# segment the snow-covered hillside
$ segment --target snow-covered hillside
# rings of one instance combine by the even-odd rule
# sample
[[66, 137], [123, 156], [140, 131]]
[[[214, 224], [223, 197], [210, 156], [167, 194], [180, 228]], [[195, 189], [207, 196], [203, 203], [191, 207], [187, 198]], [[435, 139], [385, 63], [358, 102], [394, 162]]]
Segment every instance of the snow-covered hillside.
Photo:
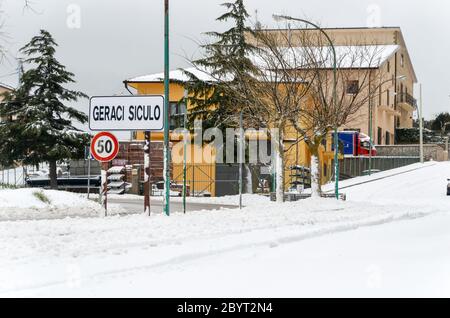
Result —
[[[0, 296], [184, 296], [191, 297], [232, 296], [340, 296], [391, 295], [404, 296], [417, 295], [450, 296], [450, 259], [446, 251], [450, 250], [450, 197], [445, 196], [446, 178], [450, 176], [450, 163], [432, 163], [421, 166], [416, 165], [391, 172], [394, 176], [383, 179], [381, 174], [363, 178], [371, 182], [345, 188], [348, 198], [347, 203], [330, 199], [300, 201], [281, 205], [249, 197], [244, 210], [226, 209], [215, 211], [200, 211], [187, 214], [174, 214], [169, 218], [162, 215], [67, 219], [34, 221], [0, 222]], [[360, 183], [350, 180], [342, 183], [344, 187]]]

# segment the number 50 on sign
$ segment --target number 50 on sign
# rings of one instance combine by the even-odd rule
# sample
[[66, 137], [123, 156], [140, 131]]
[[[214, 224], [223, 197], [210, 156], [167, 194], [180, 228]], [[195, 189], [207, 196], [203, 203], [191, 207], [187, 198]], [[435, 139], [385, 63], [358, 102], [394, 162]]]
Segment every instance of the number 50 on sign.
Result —
[[102, 132], [95, 135], [91, 143], [91, 152], [93, 157], [97, 160], [101, 162], [108, 162], [113, 160], [117, 155], [119, 151], [119, 143], [116, 137], [112, 134], [108, 132]]

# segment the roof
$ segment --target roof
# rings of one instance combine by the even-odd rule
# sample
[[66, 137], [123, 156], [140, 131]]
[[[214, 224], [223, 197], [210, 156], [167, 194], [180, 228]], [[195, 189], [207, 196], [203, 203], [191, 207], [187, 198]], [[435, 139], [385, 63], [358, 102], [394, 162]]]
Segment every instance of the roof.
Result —
[[[389, 26], [373, 27], [369, 27], [365, 26], [367, 27], [321, 27], [322, 30], [337, 30], [335, 31], [344, 30], [379, 30], [398, 29], [402, 29], [398, 26]], [[264, 28], [266, 29], [262, 29], [262, 31], [274, 31], [287, 30], [290, 28]], [[299, 28], [291, 27], [290, 30], [306, 30], [317, 31], [317, 29], [313, 28]]]
[[[209, 75], [204, 71], [201, 71], [193, 67], [181, 69], [170, 71], [169, 76], [171, 81], [188, 81], [189, 77], [183, 72], [183, 70], [191, 73], [201, 80], [206, 81], [215, 81], [215, 79]], [[158, 83], [164, 81], [164, 73], [157, 73], [135, 77], [125, 81], [125, 82], [140, 83]]]
[[[378, 68], [400, 49], [400, 45], [372, 45], [370, 46], [336, 46], [335, 49], [339, 68]], [[214, 77], [210, 76], [207, 70], [203, 71], [193, 67], [189, 68], [174, 70], [169, 73], [170, 81], [188, 81], [189, 77], [183, 72], [183, 70], [191, 73], [201, 80], [211, 82], [217, 81]], [[302, 69], [301, 64], [302, 56], [306, 54], [305, 48], [300, 47], [294, 48], [286, 48], [285, 53], [285, 58], [293, 68]], [[322, 68], [333, 68], [333, 59], [330, 53], [330, 47], [320, 47], [308, 48], [308, 52], [315, 52], [317, 57], [326, 58], [323, 62]], [[124, 81], [126, 83], [159, 83], [164, 81], [164, 73], [156, 73], [132, 78]], [[251, 57], [254, 63], [264, 68], [267, 64], [261, 56], [255, 55]], [[281, 52], [284, 49], [280, 48]], [[270, 67], [265, 68], [270, 69]]]
[[[396, 52], [400, 49], [400, 45], [369, 45], [365, 46], [335, 46], [337, 64], [337, 68], [344, 69], [378, 68], [384, 63]], [[323, 46], [307, 48], [301, 47], [285, 48], [283, 53], [283, 48], [280, 48], [280, 52], [285, 55], [283, 60], [293, 69], [305, 69], [304, 65], [311, 65], [311, 58], [307, 58], [310, 54], [315, 56], [315, 64], [322, 62], [321, 68], [325, 69], [329, 69], [333, 68], [334, 60], [330, 46]], [[264, 68], [267, 64], [266, 60], [269, 60], [269, 66], [274, 60], [264, 58], [263, 53], [253, 58], [255, 64], [258, 64]]]
[[13, 91], [12, 90], [16, 89], [15, 88], [11, 86], [0, 82], [0, 87]]

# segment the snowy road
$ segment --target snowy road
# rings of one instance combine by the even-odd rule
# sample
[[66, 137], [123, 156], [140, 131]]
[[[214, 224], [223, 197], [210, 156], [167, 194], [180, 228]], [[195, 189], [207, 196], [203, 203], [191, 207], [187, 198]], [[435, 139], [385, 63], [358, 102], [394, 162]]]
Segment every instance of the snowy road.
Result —
[[[133, 198], [134, 199], [120, 198], [118, 195], [113, 198], [108, 200], [111, 204], [117, 205], [124, 209], [126, 214], [137, 214], [143, 212], [144, 200], [141, 196], [139, 199]], [[222, 208], [238, 208], [234, 205], [226, 205], [210, 204], [204, 203], [188, 202], [186, 205], [186, 212], [205, 210], [216, 210]], [[151, 213], [162, 213], [163, 209], [163, 203], [162, 199], [158, 198], [151, 198]], [[183, 212], [183, 205], [181, 201], [176, 201], [172, 200], [171, 205], [171, 213], [179, 213]]]
[[0, 222], [0, 296], [174, 296], [202, 297], [273, 296], [450, 296], [450, 197], [445, 196], [445, 179], [450, 173], [450, 163], [436, 163], [408, 173], [346, 189], [349, 202], [339, 202], [332, 200], [308, 200], [280, 205], [260, 200], [251, 201], [243, 211], [231, 210], [191, 212], [187, 215], [175, 214], [169, 218], [159, 215], [150, 218], [140, 215], [121, 217], [35, 221]]
[[[69, 267], [69, 271], [77, 275], [67, 282], [68, 286], [56, 285], [29, 291], [24, 295], [43, 296], [95, 296], [118, 297], [123, 296], [125, 287], [127, 296], [144, 297], [345, 297], [450, 297], [450, 214], [439, 214], [420, 219], [398, 222], [320, 237], [313, 239], [273, 246], [261, 246], [223, 253], [136, 268], [126, 271], [116, 271], [102, 277], [83, 280], [82, 275], [85, 267], [95, 266], [95, 263], [85, 263], [80, 267]], [[130, 254], [129, 258], [137, 260], [139, 255]]]

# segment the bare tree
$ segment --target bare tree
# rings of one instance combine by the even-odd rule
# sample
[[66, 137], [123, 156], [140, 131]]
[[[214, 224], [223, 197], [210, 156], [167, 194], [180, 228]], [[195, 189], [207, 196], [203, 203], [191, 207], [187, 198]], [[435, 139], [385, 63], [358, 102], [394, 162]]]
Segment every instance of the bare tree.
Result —
[[280, 37], [288, 41], [288, 35], [285, 31], [275, 36], [260, 30], [254, 33], [254, 37], [259, 49], [254, 51], [252, 58], [254, 64], [259, 71], [252, 78], [246, 77], [239, 80], [240, 85], [234, 89], [241, 93], [242, 99], [246, 100], [244, 115], [247, 123], [253, 127], [267, 129], [272, 140], [276, 178], [276, 200], [281, 203], [284, 199], [284, 191], [285, 181], [284, 177], [285, 165], [285, 137], [292, 119], [300, 120], [302, 106], [309, 88], [309, 83], [305, 82], [301, 74], [295, 70], [304, 67], [304, 59], [296, 53], [296, 48], [291, 46], [283, 47], [279, 45]]
[[[321, 196], [320, 166], [319, 154], [322, 143], [331, 133], [332, 129], [342, 127], [351, 121], [360, 120], [362, 108], [368, 106], [382, 91], [383, 84], [393, 79], [384, 78], [383, 72], [378, 69], [385, 56], [384, 47], [375, 45], [369, 45], [364, 41], [357, 43], [349, 42], [336, 48], [337, 77], [335, 82], [333, 68], [334, 56], [328, 43], [324, 41], [324, 36], [320, 33], [305, 29], [295, 33], [293, 41], [297, 48], [297, 54], [302, 55], [304, 67], [297, 68], [305, 81], [309, 82], [308, 101], [302, 105], [300, 117], [290, 117], [290, 122], [306, 143], [311, 154], [311, 183], [313, 196]], [[336, 85], [336, 102], [333, 97], [334, 85]]]

